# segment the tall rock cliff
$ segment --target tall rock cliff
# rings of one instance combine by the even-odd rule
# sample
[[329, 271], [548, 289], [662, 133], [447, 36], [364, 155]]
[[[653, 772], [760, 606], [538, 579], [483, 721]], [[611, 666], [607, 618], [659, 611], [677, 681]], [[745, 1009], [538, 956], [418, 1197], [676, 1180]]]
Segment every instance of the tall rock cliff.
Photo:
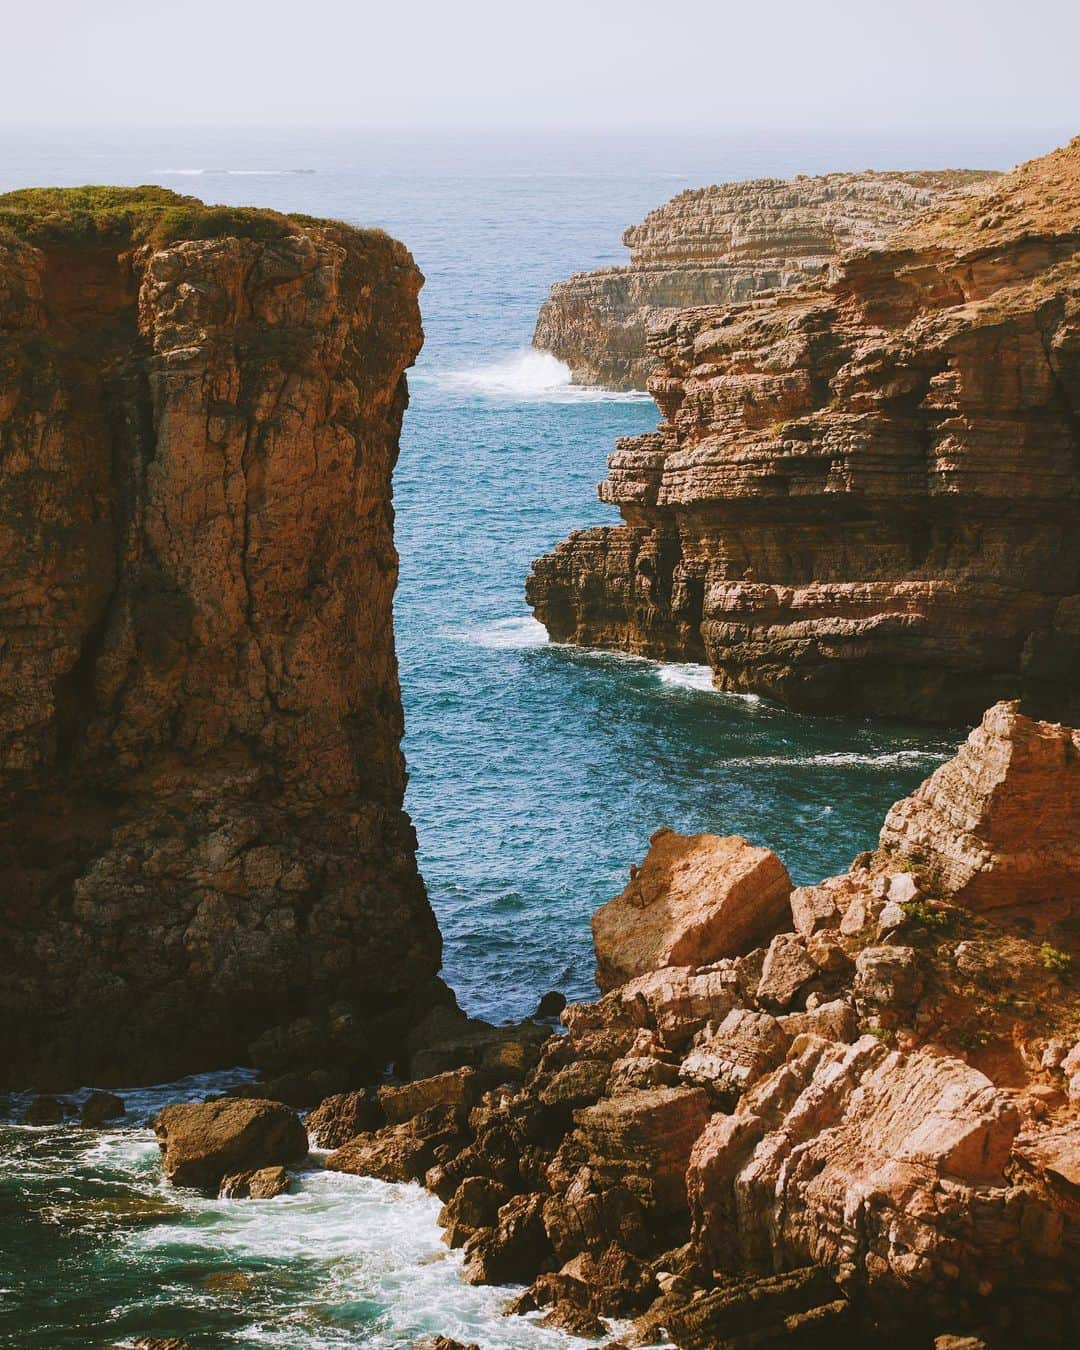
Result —
[[926, 215], [879, 247], [847, 254], [829, 285], [774, 292], [738, 306], [685, 310], [649, 337], [660, 366], [649, 385], [665, 418], [655, 434], [620, 440], [599, 495], [621, 510], [625, 525], [578, 532], [535, 563], [526, 593], [553, 638], [711, 663], [719, 688], [768, 694], [800, 710], [972, 720], [995, 698], [1023, 695], [1040, 714], [1077, 720], [1080, 685], [1080, 139]]
[[6, 1084], [154, 1078], [237, 1061], [252, 1037], [292, 1015], [327, 1011], [363, 1027], [424, 1002], [440, 963], [440, 937], [416, 868], [414, 831], [403, 811], [402, 717], [390, 612], [397, 572], [390, 482], [407, 395], [404, 373], [422, 343], [417, 297], [422, 280], [406, 249], [381, 233], [265, 212], [220, 210], [156, 189], [17, 192], [0, 199], [0, 995], [5, 1048], [0, 1077]]
[[827, 274], [842, 251], [879, 242], [946, 192], [963, 189], [994, 175], [978, 171], [867, 172], [780, 179], [764, 179], [713, 186], [681, 193], [625, 232], [623, 242], [631, 251], [630, 265], [578, 274], [554, 285], [540, 313], [533, 342], [571, 365], [575, 382], [618, 389], [643, 389], [658, 360], [647, 347], [647, 330], [685, 308], [743, 301], [764, 290], [790, 287]]

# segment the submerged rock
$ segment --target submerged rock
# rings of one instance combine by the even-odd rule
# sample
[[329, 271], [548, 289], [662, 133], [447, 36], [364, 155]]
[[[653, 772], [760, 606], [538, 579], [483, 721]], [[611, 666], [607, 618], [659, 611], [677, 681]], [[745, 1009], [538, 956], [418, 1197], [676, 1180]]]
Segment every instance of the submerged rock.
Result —
[[245, 1198], [258, 1199], [270, 1199], [287, 1192], [289, 1188], [289, 1175], [283, 1166], [273, 1166], [258, 1169], [232, 1173], [223, 1177], [219, 1187], [219, 1197], [235, 1199]]
[[83, 1104], [80, 1113], [80, 1123], [87, 1126], [96, 1126], [123, 1117], [127, 1112], [123, 1099], [112, 1093], [101, 1091], [93, 1091]]
[[62, 1123], [67, 1114], [62, 1101], [50, 1096], [39, 1096], [34, 1098], [23, 1114], [22, 1123], [27, 1125], [40, 1126]]
[[161, 1152], [164, 1175], [175, 1185], [217, 1190], [226, 1174], [248, 1172], [303, 1160], [308, 1150], [307, 1134], [294, 1111], [277, 1102], [228, 1098], [201, 1104], [179, 1104], [165, 1107], [152, 1122]]

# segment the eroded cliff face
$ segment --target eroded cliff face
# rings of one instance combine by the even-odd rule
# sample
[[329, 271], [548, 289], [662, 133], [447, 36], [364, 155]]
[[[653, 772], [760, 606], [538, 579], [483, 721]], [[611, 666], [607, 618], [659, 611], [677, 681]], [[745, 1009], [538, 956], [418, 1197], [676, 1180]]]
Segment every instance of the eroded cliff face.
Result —
[[1077, 720], [1080, 637], [1080, 139], [930, 213], [878, 248], [847, 254], [829, 285], [774, 292], [739, 306], [686, 310], [649, 336], [660, 367], [649, 383], [665, 419], [654, 434], [619, 441], [599, 495], [619, 508], [626, 524], [578, 532], [535, 563], [526, 594], [553, 638], [711, 664], [719, 688], [768, 694], [799, 710], [890, 715], [942, 721], [973, 719], [997, 697], [1024, 695], [1035, 712]]
[[380, 233], [257, 212], [218, 211], [162, 191], [135, 189], [16, 194], [0, 199], [0, 884], [0, 1014], [5, 1030], [4, 1083], [150, 1079], [245, 1059], [249, 1039], [288, 1016], [331, 1010], [377, 1040], [376, 1028], [424, 1003], [440, 962], [440, 939], [415, 863], [413, 830], [403, 811], [402, 719], [390, 612], [397, 571], [390, 483], [407, 395], [404, 373], [422, 342], [417, 296], [422, 280], [405, 248]]
[[451, 1246], [464, 1246], [466, 1278], [478, 1282], [531, 1281], [516, 1309], [544, 1309], [549, 1323], [599, 1338], [602, 1317], [637, 1316], [630, 1343], [747, 1350], [764, 1345], [926, 1347], [947, 1334], [977, 1336], [976, 1346], [1073, 1346], [1080, 1321], [1074, 1278], [1080, 1247], [1080, 1013], [1075, 997], [1080, 947], [1080, 732], [1023, 716], [1015, 702], [993, 706], [958, 755], [888, 814], [878, 848], [855, 859], [848, 873], [792, 890], [779, 858], [742, 840], [659, 832], [625, 892], [596, 913], [594, 936], [604, 997], [563, 1011], [565, 1029], [520, 1061], [462, 1068], [379, 1095], [390, 1125], [370, 1121], [328, 1164], [397, 1180], [421, 1178], [447, 1202], [440, 1218]]
[[837, 173], [789, 180], [761, 179], [684, 191], [626, 231], [622, 240], [632, 253], [630, 265], [578, 274], [554, 285], [538, 317], [533, 346], [553, 353], [570, 366], [576, 383], [619, 389], [644, 389], [659, 360], [647, 345], [647, 331], [685, 308], [745, 301], [763, 290], [795, 286], [829, 274], [842, 250], [874, 244], [922, 211], [944, 193], [960, 191], [995, 175], [977, 171]]

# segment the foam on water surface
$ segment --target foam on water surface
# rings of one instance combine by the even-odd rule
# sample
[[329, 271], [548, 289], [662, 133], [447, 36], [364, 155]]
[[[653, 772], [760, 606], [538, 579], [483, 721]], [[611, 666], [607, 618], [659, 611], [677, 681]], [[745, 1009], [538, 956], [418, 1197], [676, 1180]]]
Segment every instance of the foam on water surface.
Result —
[[643, 391], [614, 391], [574, 384], [569, 366], [550, 353], [526, 347], [482, 364], [458, 369], [436, 370], [419, 369], [411, 378], [418, 382], [428, 382], [445, 391], [512, 403], [547, 403], [652, 402], [651, 397]]

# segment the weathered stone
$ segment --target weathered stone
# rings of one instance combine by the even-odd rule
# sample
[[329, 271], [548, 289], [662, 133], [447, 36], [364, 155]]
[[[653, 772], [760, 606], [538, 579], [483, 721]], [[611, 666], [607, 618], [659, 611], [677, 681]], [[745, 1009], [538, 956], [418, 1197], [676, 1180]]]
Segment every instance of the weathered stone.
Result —
[[960, 751], [911, 795], [890, 808], [881, 833], [881, 848], [915, 858], [932, 886], [965, 908], [984, 911], [1005, 907], [1030, 910], [1045, 906], [1055, 921], [1069, 916], [1080, 897], [1080, 732], [1022, 716], [1017, 703], [1000, 703], [989, 709]]
[[650, 331], [649, 347], [657, 368], [648, 383], [663, 418], [658, 431], [618, 442], [600, 496], [623, 513], [624, 524], [579, 530], [533, 564], [526, 597], [554, 640], [631, 651], [665, 660], [708, 662], [719, 689], [762, 694], [807, 712], [918, 718], [952, 725], [976, 718], [996, 699], [1022, 696], [1039, 715], [1080, 722], [1080, 480], [1076, 472], [1080, 397], [1075, 277], [1080, 203], [1080, 138], [1069, 145], [921, 216], [881, 247], [848, 253], [823, 284], [777, 291], [732, 306], [701, 305], [669, 314]]
[[363, 1090], [327, 1096], [307, 1117], [305, 1122], [312, 1147], [324, 1149], [337, 1149], [359, 1134], [369, 1132], [381, 1125], [382, 1114], [376, 1103]]
[[407, 393], [404, 372], [420, 348], [419, 274], [406, 250], [381, 232], [263, 212], [231, 212], [153, 188], [112, 191], [116, 209], [86, 207], [86, 190], [0, 197], [0, 632], [0, 1017], [5, 1037], [0, 1084], [161, 1080], [247, 1060], [247, 1045], [294, 1003], [315, 1010], [356, 995], [408, 1013], [440, 965], [440, 938], [415, 864], [415, 840], [403, 804], [402, 718], [391, 622], [396, 576], [390, 480]]
[[837, 173], [789, 180], [761, 179], [688, 190], [653, 211], [641, 223], [626, 230], [623, 241], [631, 251], [631, 265], [578, 274], [555, 284], [538, 317], [533, 344], [569, 363], [576, 383], [620, 389], [642, 388], [659, 363], [648, 347], [647, 330], [675, 318], [684, 308], [744, 301], [763, 290], [796, 286], [829, 273], [843, 249], [877, 242], [943, 194], [988, 178], [984, 173]]
[[912, 947], [879, 946], [866, 948], [856, 958], [853, 989], [856, 999], [873, 1006], [901, 1011], [906, 1011], [916, 1002], [923, 988], [923, 973], [916, 953]]
[[289, 1176], [284, 1167], [278, 1166], [229, 1174], [222, 1179], [219, 1188], [219, 1198], [231, 1198], [270, 1199], [287, 1192], [289, 1188]]
[[463, 1144], [461, 1119], [453, 1107], [441, 1105], [432, 1107], [407, 1121], [354, 1137], [326, 1157], [324, 1165], [327, 1169], [372, 1177], [391, 1182], [420, 1181], [436, 1162], [436, 1151], [442, 1144]]
[[41, 1095], [34, 1098], [25, 1111], [22, 1118], [22, 1124], [37, 1126], [51, 1125], [60, 1123], [66, 1118], [63, 1103], [54, 1097]]
[[700, 1038], [695, 1048], [683, 1061], [679, 1075], [686, 1082], [719, 1090], [740, 1091], [784, 1060], [792, 1039], [781, 1023], [768, 1014], [744, 1009], [734, 1009], [711, 1036]]
[[224, 1098], [208, 1103], [171, 1105], [163, 1109], [152, 1122], [162, 1156], [164, 1176], [175, 1185], [216, 1190], [225, 1174], [256, 1170], [303, 1160], [308, 1150], [307, 1135], [295, 1112], [277, 1102]]
[[663, 829], [652, 836], [649, 853], [621, 895], [594, 912], [592, 926], [597, 958], [597, 984], [606, 991], [648, 972], [666, 967], [689, 965], [699, 966], [742, 953], [770, 935], [789, 917], [790, 879], [781, 861], [769, 850], [755, 847], [739, 836], [683, 835]]
[[101, 1091], [93, 1091], [85, 1100], [80, 1111], [80, 1123], [87, 1126], [97, 1126], [124, 1116], [126, 1111], [123, 1099], [112, 1093]]
[[499, 1210], [510, 1198], [507, 1188], [486, 1177], [472, 1176], [464, 1179], [444, 1205], [438, 1217], [438, 1222], [444, 1230], [444, 1238], [452, 1248], [461, 1247], [473, 1232], [495, 1224]]
[[543, 1222], [544, 1195], [528, 1194], [514, 1197], [499, 1210], [495, 1226], [478, 1231], [465, 1244], [464, 1278], [470, 1283], [506, 1283], [529, 1280], [551, 1250]]
[[451, 1107], [463, 1119], [479, 1095], [481, 1079], [473, 1069], [463, 1068], [445, 1072], [429, 1078], [414, 1080], [400, 1085], [384, 1086], [378, 1090], [378, 1101], [388, 1123], [392, 1125], [405, 1122], [421, 1112], [435, 1106]]
[[818, 967], [810, 957], [804, 942], [796, 934], [778, 934], [772, 941], [768, 949], [756, 995], [759, 1002], [774, 1009], [787, 1009], [801, 988], [817, 975]]

